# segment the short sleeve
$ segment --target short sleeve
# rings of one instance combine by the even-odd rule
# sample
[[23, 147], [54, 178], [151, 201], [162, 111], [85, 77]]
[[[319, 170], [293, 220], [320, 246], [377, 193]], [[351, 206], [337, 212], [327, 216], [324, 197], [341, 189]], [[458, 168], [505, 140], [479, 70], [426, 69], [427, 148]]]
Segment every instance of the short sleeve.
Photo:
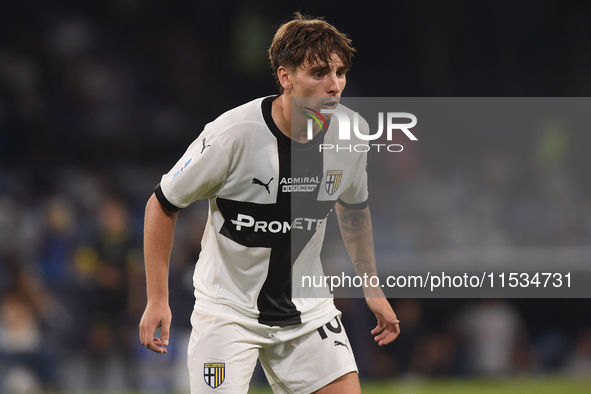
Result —
[[[367, 207], [368, 193], [367, 159], [367, 152], [361, 152], [359, 156], [355, 167], [355, 171], [351, 185], [340, 196], [338, 200], [344, 207], [355, 209], [362, 209]], [[369, 134], [369, 125], [363, 117], [359, 117], [359, 126], [363, 134]], [[366, 141], [359, 140], [359, 144]]]
[[362, 209], [367, 206], [368, 194], [367, 173], [366, 169], [367, 165], [367, 154], [363, 152], [360, 156], [356, 166], [351, 185], [340, 195], [338, 200], [344, 207], [355, 209]]
[[215, 197], [225, 182], [229, 165], [228, 155], [217, 135], [210, 129], [206, 128], [190, 146], [181, 158], [169, 172], [163, 176], [160, 183], [156, 189], [156, 196], [162, 205], [172, 211], [183, 208], [195, 201], [201, 199], [207, 199]]

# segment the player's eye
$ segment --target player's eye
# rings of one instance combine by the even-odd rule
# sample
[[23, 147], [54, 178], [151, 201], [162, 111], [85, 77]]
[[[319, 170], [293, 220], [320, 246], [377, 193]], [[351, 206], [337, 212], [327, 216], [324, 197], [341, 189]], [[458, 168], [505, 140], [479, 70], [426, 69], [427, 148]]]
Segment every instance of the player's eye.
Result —
[[316, 72], [312, 75], [316, 78], [321, 78], [323, 75], [323, 73], [321, 72]]

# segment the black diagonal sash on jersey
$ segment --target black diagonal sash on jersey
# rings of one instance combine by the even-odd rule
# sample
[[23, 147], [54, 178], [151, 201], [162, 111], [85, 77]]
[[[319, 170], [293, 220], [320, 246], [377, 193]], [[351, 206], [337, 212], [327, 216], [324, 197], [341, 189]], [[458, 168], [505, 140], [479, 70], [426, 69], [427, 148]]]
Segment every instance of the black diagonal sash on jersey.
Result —
[[[311, 238], [316, 233], [313, 225], [309, 231], [305, 222], [300, 230], [293, 227], [284, 241], [272, 248], [268, 275], [257, 300], [257, 304], [260, 312], [259, 320], [262, 324], [277, 325], [297, 324], [301, 322], [300, 315], [292, 301], [292, 270], [293, 264]], [[322, 154], [316, 149], [291, 149], [282, 144], [278, 144], [280, 169], [280, 178], [316, 177], [321, 181], [323, 174], [323, 161]], [[315, 192], [286, 192], [278, 191], [277, 202], [281, 209], [289, 212], [292, 224], [296, 218], [319, 219], [325, 219], [334, 205], [333, 201], [318, 201], [317, 197], [320, 190], [319, 184]], [[278, 320], [282, 324], [277, 324]]]
[[[276, 188], [278, 194], [275, 204], [259, 204], [218, 198], [216, 201], [225, 221], [219, 233], [246, 247], [264, 247], [271, 248], [267, 277], [256, 300], [259, 311], [259, 319], [260, 324], [285, 326], [301, 323], [300, 314], [292, 301], [292, 265], [316, 231], [316, 226], [309, 225], [304, 220], [301, 226], [292, 226], [289, 231], [269, 232], [255, 231], [254, 227], [237, 229], [232, 221], [239, 214], [248, 215], [261, 221], [293, 224], [296, 218], [303, 218], [319, 220], [325, 219], [334, 205], [334, 201], [317, 201], [320, 183], [314, 192], [299, 192], [283, 191], [280, 187]], [[303, 177], [316, 177], [321, 181], [323, 174], [323, 156], [317, 149], [294, 149], [278, 141], [279, 169], [279, 179], [284, 179]]]

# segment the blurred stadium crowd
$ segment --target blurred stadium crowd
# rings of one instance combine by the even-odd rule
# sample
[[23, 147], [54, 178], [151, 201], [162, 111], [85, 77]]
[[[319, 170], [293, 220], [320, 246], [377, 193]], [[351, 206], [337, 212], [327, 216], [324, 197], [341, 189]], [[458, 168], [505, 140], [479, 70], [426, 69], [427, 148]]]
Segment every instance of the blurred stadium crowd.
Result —
[[[154, 355], [140, 345], [136, 328], [146, 303], [141, 245], [143, 208], [155, 185], [207, 122], [225, 110], [251, 98], [276, 92], [263, 53], [276, 23], [294, 10], [220, 2], [186, 3], [187, 15], [169, 21], [171, 10], [161, 10], [154, 2], [131, 1], [91, 2], [81, 7], [75, 2], [2, 2], [0, 28], [0, 392], [39, 387], [75, 392], [138, 389], [149, 391], [187, 390], [184, 356], [193, 299], [191, 278], [207, 207], [199, 202], [180, 214], [171, 266], [171, 305], [174, 317], [171, 349], [167, 356]], [[476, 247], [589, 246], [591, 242], [590, 162], [576, 155], [580, 139], [562, 128], [549, 127], [525, 138], [524, 149], [511, 153], [500, 151], [469, 157], [441, 158], [429, 143], [396, 156], [376, 156], [370, 164], [371, 178], [397, 187], [371, 189], [374, 204], [392, 209], [373, 213], [377, 253]], [[588, 300], [475, 300], [401, 299], [392, 301], [402, 323], [402, 336], [385, 349], [373, 345], [369, 332], [374, 321], [361, 299], [338, 299], [363, 379], [409, 376], [499, 376], [546, 373], [591, 376], [591, 323]], [[590, 94], [591, 68], [589, 34], [586, 41], [575, 40], [572, 46], [582, 87], [576, 94]], [[454, 82], [453, 73], [432, 83], [436, 94], [461, 95], [467, 90], [444, 90]], [[574, 18], [574, 29], [589, 18], [589, 13], [570, 13], [560, 8], [560, 15]], [[385, 91], [363, 91], [364, 82], [351, 82], [352, 94], [378, 96]], [[545, 0], [541, 19], [556, 14]], [[421, 90], [410, 95], [430, 95], [429, 84]], [[437, 39], [457, 39], [453, 31]], [[505, 77], [517, 82], [521, 75], [509, 73]], [[340, 27], [337, 14], [328, 18]], [[488, 20], [484, 15], [476, 14], [475, 21]], [[554, 94], [572, 93], [559, 88]], [[480, 79], [471, 73], [469, 81]]]

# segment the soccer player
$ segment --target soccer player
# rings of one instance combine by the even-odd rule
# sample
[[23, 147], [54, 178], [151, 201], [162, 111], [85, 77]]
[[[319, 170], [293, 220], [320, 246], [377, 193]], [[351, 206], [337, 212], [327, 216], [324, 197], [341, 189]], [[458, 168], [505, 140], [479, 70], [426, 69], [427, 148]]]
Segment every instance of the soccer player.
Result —
[[[353, 51], [350, 40], [324, 20], [304, 17], [299, 14], [278, 29], [268, 51], [281, 95], [257, 99], [227, 112], [208, 124], [171, 171], [163, 176], [146, 206], [144, 240], [148, 301], [140, 326], [141, 343], [155, 352], [166, 353], [172, 317], [168, 302], [168, 269], [178, 211], [198, 199], [209, 199], [209, 215], [202, 241], [202, 251], [195, 269], [194, 279], [196, 302], [191, 321], [193, 327], [188, 350], [191, 393], [246, 393], [258, 357], [275, 393], [360, 394], [356, 365], [348, 340], [332, 298], [292, 297], [292, 273], [315, 275], [322, 273], [319, 257], [325, 228], [324, 222], [332, 209], [336, 209], [344, 241], [358, 275], [376, 275], [370, 215], [367, 204], [366, 154], [360, 153], [328, 156], [318, 148], [320, 143], [336, 143], [335, 123], [327, 128], [315, 128], [313, 138], [309, 141], [306, 128], [293, 127], [292, 99], [316, 97], [322, 108], [335, 108], [344, 89]], [[371, 333], [379, 345], [390, 343], [399, 335], [399, 321], [380, 289], [364, 288], [367, 304], [377, 317], [377, 326]], [[161, 330], [161, 338], [153, 337], [158, 326]]]

